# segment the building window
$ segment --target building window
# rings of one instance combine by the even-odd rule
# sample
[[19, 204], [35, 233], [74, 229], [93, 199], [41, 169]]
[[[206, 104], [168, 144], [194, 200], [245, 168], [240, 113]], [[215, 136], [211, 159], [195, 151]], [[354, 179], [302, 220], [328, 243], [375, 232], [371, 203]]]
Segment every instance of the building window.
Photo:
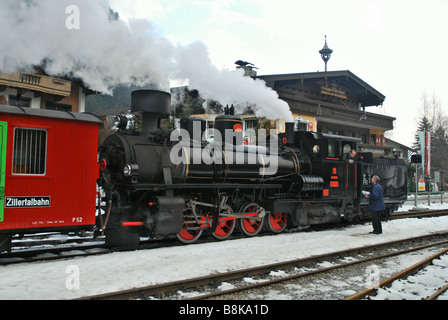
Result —
[[368, 144], [367, 138], [367, 134], [363, 133], [361, 133], [361, 139], [363, 144]]
[[14, 134], [13, 157], [13, 174], [24, 175], [45, 175], [46, 171], [47, 134], [47, 130], [22, 128], [15, 128]]
[[22, 97], [15, 95], [9, 95], [9, 104], [10, 106], [25, 107], [29, 108], [31, 105], [31, 98]]
[[385, 145], [385, 139], [384, 135], [378, 134], [371, 134], [371, 143], [372, 145], [383, 146]]
[[308, 121], [298, 121], [298, 130], [301, 131], [308, 131]]
[[70, 105], [57, 103], [51, 102], [47, 102], [46, 105], [46, 109], [49, 110], [53, 110], [64, 111], [71, 112], [72, 110], [72, 106]]

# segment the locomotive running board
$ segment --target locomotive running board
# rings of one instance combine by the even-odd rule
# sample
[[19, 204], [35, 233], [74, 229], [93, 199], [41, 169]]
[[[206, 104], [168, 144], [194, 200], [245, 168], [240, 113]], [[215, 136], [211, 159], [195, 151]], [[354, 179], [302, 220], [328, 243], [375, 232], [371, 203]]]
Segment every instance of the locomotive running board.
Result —
[[231, 189], [278, 189], [284, 187], [280, 184], [235, 184], [227, 183], [208, 184], [201, 183], [197, 184], [141, 184], [137, 184], [133, 186], [135, 191], [139, 190], [156, 189], [160, 190], [169, 189], [220, 189], [224, 190]]

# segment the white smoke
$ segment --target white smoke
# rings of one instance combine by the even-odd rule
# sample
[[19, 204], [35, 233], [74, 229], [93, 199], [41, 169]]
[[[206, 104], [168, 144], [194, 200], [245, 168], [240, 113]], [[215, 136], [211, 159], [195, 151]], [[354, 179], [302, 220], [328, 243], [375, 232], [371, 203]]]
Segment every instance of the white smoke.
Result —
[[[197, 89], [203, 98], [216, 100], [224, 105], [233, 103], [237, 105], [256, 104], [255, 111], [257, 116], [273, 119], [282, 118], [292, 122], [292, 115], [286, 102], [279, 100], [276, 92], [266, 86], [263, 81], [244, 77], [242, 70], [218, 70], [210, 60], [208, 50], [204, 43], [198, 41], [188, 45], [175, 45], [161, 35], [159, 28], [145, 19], [130, 20], [126, 23], [112, 15], [109, 0], [0, 0], [0, 7], [0, 70], [5, 73], [31, 69], [34, 66], [43, 66], [46, 72], [52, 75], [68, 75], [82, 79], [87, 86], [94, 90], [105, 93], [111, 93], [113, 88], [119, 84], [144, 86], [154, 85], [161, 90], [169, 91], [170, 80], [188, 81], [190, 89]], [[72, 11], [73, 7], [79, 10]]]

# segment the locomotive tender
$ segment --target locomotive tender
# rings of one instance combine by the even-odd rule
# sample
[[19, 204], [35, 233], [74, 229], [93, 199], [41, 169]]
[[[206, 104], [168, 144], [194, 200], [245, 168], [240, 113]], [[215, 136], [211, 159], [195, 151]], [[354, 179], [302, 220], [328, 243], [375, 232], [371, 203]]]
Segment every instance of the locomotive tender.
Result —
[[315, 224], [335, 223], [342, 220], [355, 221], [368, 216], [368, 200], [362, 196], [362, 192], [371, 189], [370, 179], [374, 174], [381, 176], [387, 216], [396, 210], [406, 199], [407, 169], [403, 160], [393, 157], [374, 157], [371, 153], [359, 154], [357, 163], [350, 163], [343, 160], [343, 153], [356, 149], [360, 139], [320, 133], [295, 131], [293, 122], [286, 124], [286, 132], [269, 138], [265, 145], [242, 146], [242, 119], [232, 115], [218, 116], [215, 121], [216, 136], [222, 136], [223, 140], [209, 145], [201, 140], [205, 127], [205, 121], [197, 118], [186, 118], [181, 121], [182, 133], [163, 130], [160, 126], [160, 120], [170, 115], [171, 97], [168, 93], [150, 90], [139, 90], [132, 93], [132, 111], [143, 114], [142, 132], [138, 134], [129, 134], [120, 131], [108, 137], [99, 149], [100, 175], [99, 184], [105, 192], [106, 207], [105, 214], [99, 216], [100, 228], [105, 230], [107, 244], [114, 246], [136, 246], [141, 236], [155, 238], [175, 236], [184, 243], [193, 243], [205, 232], [210, 232], [216, 239], [226, 239], [237, 229], [248, 236], [256, 235], [263, 229], [277, 234], [288, 228], [303, 229]]

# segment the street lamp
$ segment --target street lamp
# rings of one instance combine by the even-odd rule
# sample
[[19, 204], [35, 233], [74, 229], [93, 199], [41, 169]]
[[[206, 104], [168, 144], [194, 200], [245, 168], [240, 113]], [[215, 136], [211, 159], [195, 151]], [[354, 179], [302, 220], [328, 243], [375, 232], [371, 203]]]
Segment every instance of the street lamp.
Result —
[[331, 57], [331, 55], [333, 52], [334, 51], [330, 49], [327, 44], [327, 37], [325, 34], [325, 44], [322, 50], [319, 51], [319, 54], [320, 52], [322, 58], [325, 63], [325, 72], [327, 72], [327, 63]]
[[445, 170], [442, 169], [440, 172], [441, 174], [441, 191], [440, 189], [441, 195], [441, 204], [443, 204], [444, 187], [444, 176]]

